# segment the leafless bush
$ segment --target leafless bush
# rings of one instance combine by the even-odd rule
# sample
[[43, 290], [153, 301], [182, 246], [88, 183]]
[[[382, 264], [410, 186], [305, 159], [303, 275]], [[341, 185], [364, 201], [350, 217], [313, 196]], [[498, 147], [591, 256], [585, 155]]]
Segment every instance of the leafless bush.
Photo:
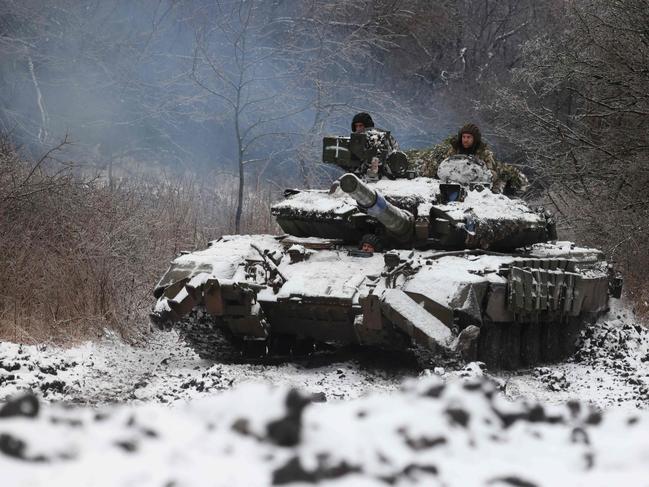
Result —
[[[237, 198], [235, 178], [227, 175], [200, 177], [167, 178], [163, 176], [133, 178], [111, 187], [100, 180], [82, 179], [77, 172], [52, 160], [54, 151], [35, 164], [21, 160], [5, 138], [0, 145], [0, 269], [0, 337], [17, 341], [72, 341], [95, 336], [110, 328], [127, 337], [135, 337], [148, 328], [147, 312], [152, 302], [151, 290], [170, 260], [180, 251], [204, 247], [207, 241], [232, 231]], [[275, 231], [268, 209], [271, 193], [264, 191], [247, 195], [243, 221], [244, 232]]]

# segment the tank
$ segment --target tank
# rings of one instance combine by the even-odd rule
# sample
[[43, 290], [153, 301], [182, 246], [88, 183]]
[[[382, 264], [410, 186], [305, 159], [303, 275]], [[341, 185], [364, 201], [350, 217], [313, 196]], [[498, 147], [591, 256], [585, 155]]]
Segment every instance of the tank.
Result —
[[621, 283], [601, 251], [558, 240], [552, 216], [541, 208], [532, 208], [522, 200], [491, 192], [491, 173], [481, 160], [468, 156], [453, 156], [440, 163], [437, 178], [420, 177], [409, 168], [406, 156], [386, 145], [389, 133], [371, 130], [346, 137], [324, 137], [323, 161], [347, 170], [328, 190], [286, 190], [284, 199], [270, 208], [284, 235], [229, 235], [210, 242], [206, 249], [179, 255], [155, 287], [151, 322], [161, 330], [175, 329], [201, 357], [213, 360], [266, 360], [302, 356], [333, 347], [360, 345], [376, 350], [414, 350], [433, 361], [438, 356], [459, 355], [465, 359], [483, 361], [490, 368], [512, 369], [561, 360], [573, 353], [580, 330], [608, 310], [609, 297], [620, 297]]

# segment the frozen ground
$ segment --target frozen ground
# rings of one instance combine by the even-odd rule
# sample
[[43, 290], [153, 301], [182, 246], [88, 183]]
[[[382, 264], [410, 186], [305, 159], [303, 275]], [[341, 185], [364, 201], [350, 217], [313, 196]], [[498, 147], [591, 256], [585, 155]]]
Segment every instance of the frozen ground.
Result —
[[13, 395], [20, 390], [31, 389], [48, 402], [57, 401], [69, 403], [95, 405], [108, 403], [141, 402], [154, 402], [169, 403], [181, 400], [189, 400], [236, 387], [245, 382], [258, 382], [296, 387], [304, 391], [323, 393], [329, 399], [353, 399], [373, 390], [396, 390], [404, 377], [417, 373], [408, 363], [402, 367], [393, 361], [386, 367], [381, 367], [374, 361], [370, 364], [360, 364], [346, 358], [306, 360], [299, 364], [287, 363], [277, 365], [223, 364], [202, 360], [189, 349], [174, 332], [159, 332], [152, 335], [146, 345], [134, 347], [127, 345], [115, 338], [108, 338], [98, 344], [89, 343], [80, 347], [66, 350], [53, 347], [20, 346], [12, 343], [0, 343], [0, 399]]
[[[65, 349], [0, 343], [0, 469], [4, 485], [59, 485], [172, 486], [197, 485], [250, 486], [288, 483], [338, 485], [649, 485], [649, 334], [625, 310], [615, 310], [586, 333], [579, 354], [570, 362], [511, 373], [490, 373], [474, 363], [460, 369], [440, 367], [421, 372], [407, 359], [397, 356], [352, 358], [349, 354], [282, 365], [216, 364], [199, 359], [172, 333], [154, 334], [146, 346], [131, 347], [110, 336], [100, 343]], [[17, 402], [10, 400], [30, 389], [37, 395]], [[296, 386], [307, 399], [290, 391]]]

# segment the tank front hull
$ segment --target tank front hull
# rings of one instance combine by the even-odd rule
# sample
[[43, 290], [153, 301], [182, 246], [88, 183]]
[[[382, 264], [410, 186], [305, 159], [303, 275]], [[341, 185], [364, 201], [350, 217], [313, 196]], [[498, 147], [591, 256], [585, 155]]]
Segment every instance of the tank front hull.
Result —
[[[233, 236], [214, 242], [208, 250], [182, 256], [174, 262], [157, 287], [159, 297], [151, 320], [162, 329], [177, 328], [206, 357], [218, 360], [223, 336], [242, 349], [253, 345], [255, 356], [271, 354], [278, 337], [291, 337], [291, 343], [359, 344], [388, 349], [404, 349], [417, 346], [434, 351], [459, 352], [458, 334], [469, 327], [479, 327], [479, 337], [460, 352], [466, 359], [483, 361], [491, 368], [512, 369], [561, 360], [572, 354], [580, 330], [608, 309], [608, 280], [606, 265], [597, 251], [576, 248], [566, 243], [546, 244], [507, 254], [402, 251], [368, 256], [320, 239], [304, 239], [303, 245], [283, 237], [261, 236]], [[210, 341], [202, 334], [217, 333], [221, 338]]]

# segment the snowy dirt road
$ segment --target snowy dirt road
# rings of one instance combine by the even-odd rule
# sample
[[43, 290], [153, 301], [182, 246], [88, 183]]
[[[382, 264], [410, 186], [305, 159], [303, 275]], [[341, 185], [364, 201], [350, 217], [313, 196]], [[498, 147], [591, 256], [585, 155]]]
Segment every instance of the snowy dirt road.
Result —
[[[626, 312], [618, 309], [584, 333], [579, 353], [571, 361], [510, 373], [486, 371], [476, 362], [458, 368], [443, 364], [421, 371], [405, 356], [352, 355], [348, 352], [278, 365], [222, 364], [201, 360], [172, 333], [156, 333], [140, 346], [129, 346], [114, 337], [68, 349], [0, 343], [0, 466], [4, 485], [154, 485], [159, 486], [212, 485], [379, 485], [649, 485], [649, 333]], [[29, 390], [36, 395], [14, 400]]]
[[48, 401], [61, 401], [69, 403], [94, 405], [131, 402], [155, 402], [168, 403], [180, 400], [188, 400], [236, 387], [245, 382], [258, 382], [295, 387], [307, 392], [323, 393], [328, 399], [348, 399], [358, 397], [368, 392], [397, 390], [403, 379], [418, 374], [411, 359], [401, 364], [394, 357], [385, 365], [366, 355], [363, 360], [349, 359], [349, 353], [344, 353], [272, 365], [218, 363], [202, 360], [173, 332], [150, 335], [146, 343], [139, 346], [130, 346], [115, 338], [107, 338], [96, 344], [88, 344], [67, 350], [54, 347], [21, 346], [9, 343], [0, 344], [0, 397], [10, 396], [21, 390], [32, 389]]
[[107, 403], [142, 402], [171, 402], [191, 399], [236, 387], [245, 382], [258, 382], [295, 387], [310, 393], [321, 393], [329, 400], [357, 398], [371, 392], [397, 391], [406, 378], [434, 374], [443, 378], [470, 377], [486, 373], [497, 381], [509, 398], [530, 398], [549, 403], [564, 403], [575, 397], [599, 407], [645, 408], [649, 407], [649, 338], [646, 330], [625, 310], [615, 310], [584, 333], [581, 348], [575, 357], [564, 363], [547, 365], [513, 372], [485, 371], [476, 362], [459, 368], [442, 363], [422, 371], [413, 358], [403, 354], [346, 350], [339, 353], [273, 365], [216, 363], [200, 359], [175, 333], [154, 333], [140, 346], [131, 346], [110, 335], [101, 341], [67, 349], [49, 346], [26, 346], [8, 342], [0, 343], [0, 401], [22, 390], [32, 390], [48, 401], [95, 405]]

